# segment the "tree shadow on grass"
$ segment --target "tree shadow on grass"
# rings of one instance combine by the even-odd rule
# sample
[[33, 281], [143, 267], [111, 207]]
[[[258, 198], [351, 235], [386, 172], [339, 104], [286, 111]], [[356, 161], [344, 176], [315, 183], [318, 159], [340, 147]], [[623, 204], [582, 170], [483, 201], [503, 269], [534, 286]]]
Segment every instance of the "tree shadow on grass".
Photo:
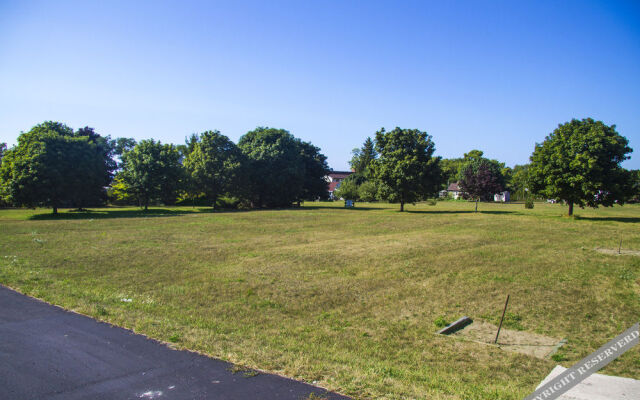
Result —
[[[389, 207], [369, 207], [359, 206], [356, 204], [353, 208], [342, 207], [336, 207], [320, 205], [309, 205], [298, 208], [298, 207], [278, 209], [262, 209], [266, 210], [312, 210], [316, 209], [321, 210], [343, 210], [343, 209], [351, 211], [379, 211], [396, 212], [400, 213], [399, 206], [401, 205], [393, 203], [398, 207], [393, 208]], [[476, 213], [473, 209], [469, 210], [439, 210], [435, 209], [431, 210], [425, 210], [405, 209], [403, 213], [412, 214], [412, 213], [419, 214], [472, 214]], [[520, 211], [506, 211], [484, 210], [478, 210], [477, 214], [520, 214]]]
[[[300, 207], [286, 208], [286, 210], [312, 210], [316, 209], [321, 210], [341, 210], [345, 209], [348, 210], [361, 211], [384, 210], [389, 210], [389, 208], [379, 207], [364, 207], [360, 206], [360, 208], [357, 204], [353, 207], [346, 207], [315, 205], [307, 205]], [[269, 210], [268, 208], [264, 210]]]
[[221, 212], [223, 211], [215, 211], [211, 208], [205, 208], [183, 209], [179, 210], [173, 209], [150, 209], [146, 210], [140, 209], [132, 209], [104, 208], [95, 210], [75, 211], [71, 210], [57, 213], [58, 214], [49, 213], [45, 213], [33, 215], [28, 218], [30, 220], [74, 220], [97, 219], [128, 218], [137, 218], [160, 217], [177, 216], [191, 214]]
[[406, 213], [425, 214], [492, 214], [496, 215], [501, 214], [520, 214], [516, 211], [506, 211], [484, 210], [479, 210], [477, 213], [473, 210], [405, 210]]
[[[229, 209], [218, 209], [214, 210], [210, 207], [182, 208], [178, 209], [172, 208], [151, 208], [146, 211], [142, 209], [104, 208], [89, 209], [81, 211], [73, 210], [61, 210], [56, 214], [49, 212], [37, 214], [28, 217], [29, 220], [77, 220], [100, 219], [131, 218], [142, 218], [165, 217], [197, 214], [216, 213], [235, 213], [251, 211], [307, 211], [315, 209], [328, 209], [339, 210], [343, 208], [339, 207], [318, 206], [311, 207], [270, 208], [259, 208], [247, 210]], [[379, 210], [379, 208], [363, 207], [349, 209], [352, 210], [364, 211], [369, 210]]]
[[[183, 208], [178, 209], [172, 208], [151, 208], [146, 211], [142, 209], [105, 208], [89, 209], [81, 211], [71, 210], [62, 210], [55, 215], [51, 212], [36, 214], [27, 218], [30, 220], [77, 220], [100, 219], [131, 218], [141, 218], [164, 217], [210, 213], [233, 213], [251, 211], [299, 211], [322, 210], [374, 211], [395, 211], [399, 212], [399, 209], [395, 209], [383, 207], [360, 207], [356, 206], [352, 208], [335, 207], [318, 205], [297, 207], [285, 208], [261, 208], [250, 210], [220, 209], [214, 210], [209, 207]], [[405, 210], [404, 212], [408, 214], [474, 214], [474, 210]], [[477, 214], [518, 214], [514, 211], [499, 211], [479, 210]]]
[[640, 223], [640, 217], [618, 217], [614, 216], [598, 217], [586, 217], [582, 216], [574, 215], [574, 220], [584, 220], [598, 222], [611, 222], [634, 223]]

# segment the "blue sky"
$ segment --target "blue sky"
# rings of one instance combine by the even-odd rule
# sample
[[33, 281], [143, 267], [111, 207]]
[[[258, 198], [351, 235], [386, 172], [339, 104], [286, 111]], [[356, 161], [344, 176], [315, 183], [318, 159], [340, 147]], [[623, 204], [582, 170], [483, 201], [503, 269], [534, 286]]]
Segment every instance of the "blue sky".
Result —
[[45, 120], [60, 120], [74, 128], [89, 125], [104, 135], [159, 139], [164, 142], [181, 143], [188, 134], [216, 128], [234, 140], [257, 126], [281, 127], [321, 148], [335, 170], [347, 169], [351, 151], [381, 127], [417, 128], [432, 134], [438, 156], [458, 157], [475, 147], [511, 166], [526, 162], [535, 145], [559, 124], [574, 118], [592, 117], [616, 126], [638, 152], [623, 166], [640, 169], [640, 2], [542, 1], [385, 1], [227, 1], [223, 2], [61, 1], [28, 2], [0, 0], [0, 140], [13, 144], [18, 134]]

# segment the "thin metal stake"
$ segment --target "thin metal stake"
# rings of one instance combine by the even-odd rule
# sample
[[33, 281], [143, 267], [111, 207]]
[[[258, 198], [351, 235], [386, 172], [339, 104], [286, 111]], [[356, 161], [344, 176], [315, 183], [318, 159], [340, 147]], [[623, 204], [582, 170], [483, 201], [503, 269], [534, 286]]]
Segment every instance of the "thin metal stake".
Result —
[[507, 307], [509, 300], [510, 295], [508, 295], [506, 300], [502, 315], [502, 316], [498, 330], [496, 336], [494, 343], [498, 344], [497, 343], [499, 335], [503, 322]]
[[619, 245], [618, 254], [621, 254], [621, 250], [622, 236], [620, 239]]

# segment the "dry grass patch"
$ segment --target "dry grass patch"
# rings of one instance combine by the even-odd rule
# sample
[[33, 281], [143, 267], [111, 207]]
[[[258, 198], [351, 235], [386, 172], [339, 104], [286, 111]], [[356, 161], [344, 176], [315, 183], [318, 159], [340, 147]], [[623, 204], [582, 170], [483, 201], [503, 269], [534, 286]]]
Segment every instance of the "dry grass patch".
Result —
[[596, 248], [595, 250], [603, 254], [616, 256], [623, 255], [640, 256], [640, 250], [617, 249]]
[[524, 354], [542, 359], [549, 358], [564, 344], [563, 340], [525, 331], [505, 329], [501, 329], [497, 343], [494, 344], [498, 326], [479, 320], [475, 320], [473, 323], [456, 332], [450, 336], [497, 347], [504, 350]]

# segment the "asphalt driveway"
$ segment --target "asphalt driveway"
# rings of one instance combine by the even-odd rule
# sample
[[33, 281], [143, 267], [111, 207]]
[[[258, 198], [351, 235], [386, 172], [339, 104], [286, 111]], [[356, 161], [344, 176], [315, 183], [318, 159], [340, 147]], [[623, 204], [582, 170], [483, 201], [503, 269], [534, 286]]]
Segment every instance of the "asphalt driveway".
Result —
[[308, 398], [311, 393], [330, 399], [349, 399], [300, 382], [270, 374], [231, 372], [231, 364], [190, 352], [173, 350], [165, 345], [129, 331], [76, 314], [23, 295], [0, 285], [0, 399], [216, 399], [285, 399], [300, 400]]

